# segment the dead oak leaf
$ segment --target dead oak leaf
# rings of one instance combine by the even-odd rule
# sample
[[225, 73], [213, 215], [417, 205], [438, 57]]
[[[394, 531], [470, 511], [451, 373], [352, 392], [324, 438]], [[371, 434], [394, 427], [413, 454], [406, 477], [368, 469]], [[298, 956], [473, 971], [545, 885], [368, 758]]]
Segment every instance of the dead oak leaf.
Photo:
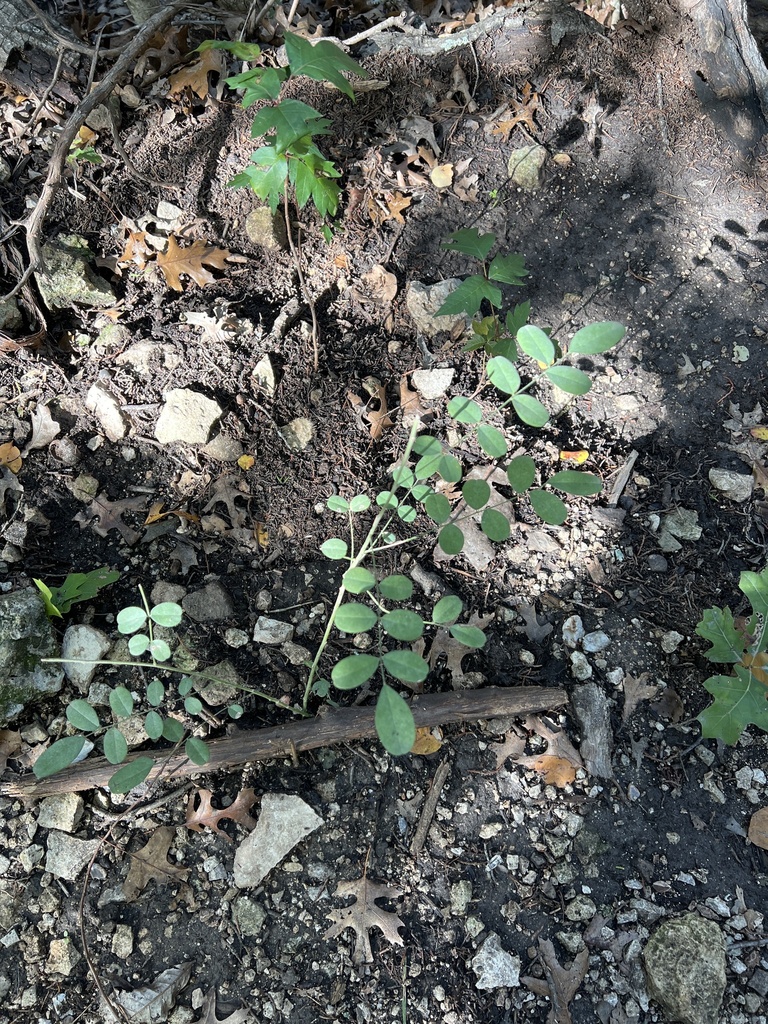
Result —
[[376, 900], [384, 898], [392, 899], [403, 895], [403, 890], [398, 887], [372, 882], [364, 877], [357, 880], [339, 883], [335, 893], [337, 897], [354, 897], [355, 902], [350, 906], [330, 912], [327, 916], [334, 922], [324, 935], [325, 939], [337, 938], [348, 928], [353, 928], [357, 936], [352, 958], [356, 964], [373, 962], [369, 931], [374, 926], [380, 929], [389, 943], [403, 946], [403, 940], [398, 931], [405, 924], [396, 914], [382, 909], [376, 905]]
[[131, 864], [123, 886], [123, 894], [127, 902], [133, 902], [151, 880], [160, 884], [175, 880], [182, 881], [186, 876], [189, 870], [168, 862], [168, 851], [175, 835], [174, 830], [165, 825], [157, 828], [143, 848], [132, 855]]
[[8, 758], [16, 754], [21, 751], [22, 743], [20, 733], [6, 729], [0, 730], [0, 772], [5, 770]]
[[104, 491], [91, 502], [86, 511], [79, 513], [73, 518], [83, 529], [90, 525], [99, 536], [106, 537], [110, 531], [117, 530], [129, 546], [133, 546], [139, 541], [141, 534], [131, 528], [122, 520], [122, 516], [128, 511], [133, 511], [143, 508], [144, 500], [139, 498], [110, 501]]
[[214, 989], [210, 989], [204, 999], [200, 1008], [203, 1014], [195, 1024], [249, 1024], [255, 1020], [248, 1009], [240, 1009], [235, 1011], [225, 1018], [219, 1019], [216, 1015], [216, 994]]
[[361, 398], [353, 392], [348, 392], [348, 399], [358, 415], [368, 421], [370, 437], [375, 441], [380, 440], [385, 429], [394, 427], [394, 422], [389, 415], [385, 387], [371, 377], [364, 382], [366, 389], [374, 400], [378, 403], [378, 409], [372, 409], [369, 402], [364, 404]]
[[[244, 788], [238, 794], [235, 800], [229, 807], [222, 809], [215, 809], [212, 804], [212, 792], [204, 788], [189, 796], [187, 804], [186, 823], [188, 829], [198, 832], [208, 828], [231, 841], [229, 837], [218, 827], [221, 820], [227, 818], [236, 821], [249, 831], [256, 827], [257, 821], [248, 813], [256, 799], [253, 788]], [[199, 804], [194, 805], [199, 798]]]
[[520, 979], [523, 984], [538, 995], [549, 997], [551, 1005], [546, 1024], [572, 1024], [570, 1004], [584, 979], [589, 965], [589, 951], [586, 947], [577, 954], [569, 968], [563, 968], [558, 961], [551, 940], [539, 939], [539, 958], [545, 971], [545, 979], [527, 976]]
[[218, 504], [225, 504], [232, 528], [245, 526], [247, 513], [236, 505], [236, 499], [248, 501], [252, 497], [245, 487], [244, 482], [230, 472], [221, 476], [213, 483], [213, 495], [203, 509], [203, 513], [208, 513]]
[[60, 425], [53, 419], [47, 405], [38, 405], [31, 415], [32, 434], [29, 441], [21, 453], [21, 457], [25, 458], [31, 450], [46, 448], [60, 432]]
[[500, 136], [504, 142], [508, 141], [513, 130], [518, 124], [522, 124], [534, 135], [537, 129], [535, 116], [541, 105], [539, 95], [534, 91], [532, 86], [529, 82], [525, 82], [521, 91], [520, 99], [513, 99], [508, 110], [492, 128], [492, 134]]
[[[462, 667], [462, 660], [474, 651], [453, 637], [447, 629], [442, 628], [437, 630], [431, 645], [427, 660], [431, 669], [435, 668], [439, 659], [444, 656], [446, 660], [446, 668], [449, 672], [451, 677], [451, 684], [453, 689], [461, 689], [464, 685], [465, 674]], [[468, 625], [483, 629], [492, 621], [493, 616], [481, 616], [475, 612], [470, 617]]]
[[224, 68], [224, 59], [221, 52], [210, 48], [199, 54], [196, 60], [172, 75], [169, 80], [169, 98], [179, 100], [187, 89], [203, 100], [207, 98], [209, 89], [208, 76], [210, 72], [221, 74]]
[[189, 277], [201, 288], [217, 280], [204, 265], [212, 266], [218, 269], [225, 269], [226, 261], [230, 255], [229, 251], [217, 248], [200, 239], [182, 249], [175, 236], [171, 235], [168, 240], [166, 251], [157, 255], [157, 263], [165, 278], [167, 285], [172, 289], [180, 292], [184, 290], [180, 277], [181, 273]]
[[523, 723], [526, 730], [535, 733], [546, 741], [547, 747], [545, 752], [526, 755], [527, 737], [511, 730], [503, 744], [495, 744], [498, 771], [510, 756], [515, 763], [540, 774], [547, 785], [553, 785], [560, 788], [575, 781], [577, 769], [583, 767], [582, 759], [570, 742], [563, 730], [554, 730], [537, 716], [528, 716]]
[[403, 426], [409, 428], [417, 417], [424, 423], [430, 422], [434, 416], [433, 409], [422, 404], [421, 396], [418, 392], [410, 388], [407, 374], [403, 374], [400, 381], [400, 407]]
[[646, 672], [634, 678], [630, 673], [625, 674], [623, 682], [624, 694], [624, 706], [622, 712], [622, 722], [626, 723], [634, 712], [641, 701], [649, 700], [658, 694], [660, 687], [656, 684], [647, 684], [651, 674]]

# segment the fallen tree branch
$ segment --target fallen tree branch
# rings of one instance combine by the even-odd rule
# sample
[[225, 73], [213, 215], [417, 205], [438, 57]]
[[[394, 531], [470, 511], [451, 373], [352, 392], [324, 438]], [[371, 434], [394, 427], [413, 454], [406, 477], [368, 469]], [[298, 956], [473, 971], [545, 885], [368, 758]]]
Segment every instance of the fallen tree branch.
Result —
[[89, 114], [107, 99], [137, 56], [145, 49], [153, 35], [167, 24], [177, 12], [188, 6], [187, 0], [174, 0], [146, 22], [127, 46], [110, 70], [93, 90], [80, 101], [63, 127], [49, 162], [47, 175], [39, 198], [32, 212], [22, 225], [25, 229], [29, 264], [14, 288], [0, 300], [5, 301], [16, 295], [34, 272], [43, 266], [41, 251], [41, 236], [47, 214], [56, 191], [60, 184], [71, 145]]
[[[375, 737], [374, 707], [331, 710], [313, 719], [290, 723], [281, 726], [248, 731], [209, 742], [210, 760], [203, 766], [195, 765], [183, 754], [161, 757], [146, 781], [151, 782], [160, 777], [181, 777], [230, 768], [250, 762], [289, 756], [335, 743]], [[568, 703], [565, 691], [555, 688], [511, 687], [507, 688], [489, 688], [420, 696], [411, 704], [416, 726], [430, 728], [437, 725], [513, 715], [526, 715], [555, 708]], [[0, 782], [0, 794], [28, 801], [55, 794], [75, 792], [106, 785], [117, 768], [104, 758], [94, 758], [74, 765], [49, 778], [40, 780], [30, 777]], [[131, 755], [127, 761], [146, 755], [145, 751]]]

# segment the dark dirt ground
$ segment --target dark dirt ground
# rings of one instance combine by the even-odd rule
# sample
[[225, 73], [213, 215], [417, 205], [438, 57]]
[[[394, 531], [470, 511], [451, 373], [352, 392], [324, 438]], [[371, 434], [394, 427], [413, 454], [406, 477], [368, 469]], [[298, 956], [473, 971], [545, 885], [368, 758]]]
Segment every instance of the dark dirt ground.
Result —
[[[750, 730], [734, 749], [697, 741], [709, 667], [694, 631], [704, 607], [727, 604], [740, 613], [739, 571], [764, 568], [767, 507], [760, 490], [738, 505], [710, 487], [710, 467], [750, 471], [765, 451], [737, 422], [765, 399], [766, 271], [765, 165], [744, 165], [702, 110], [686, 67], [686, 19], [664, 7], [661, 20], [642, 33], [626, 26], [607, 36], [571, 35], [523, 68], [503, 59], [498, 39], [427, 60], [400, 52], [369, 59], [369, 71], [392, 87], [361, 96], [354, 109], [315, 88], [302, 95], [333, 119], [327, 148], [359, 191], [379, 198], [399, 187], [378, 152], [409, 114], [440, 120], [445, 163], [471, 156], [479, 180], [474, 204], [426, 184], [399, 188], [413, 198], [402, 223], [371, 224], [364, 201], [345, 215], [330, 246], [308, 225], [302, 248], [320, 319], [320, 363], [314, 371], [307, 308], [273, 333], [278, 315], [299, 292], [291, 257], [254, 247], [243, 228], [254, 198], [223, 186], [249, 155], [248, 119], [229, 95], [174, 105], [160, 80], [123, 119], [122, 137], [138, 169], [180, 187], [166, 192], [130, 177], [105, 132], [99, 145], [106, 159], [58, 197], [46, 231], [84, 234], [120, 300], [117, 344], [94, 343], [107, 318], [89, 311], [51, 311], [44, 347], [0, 355], [0, 440], [25, 446], [34, 407], [47, 403], [77, 454], [54, 448], [30, 452], [18, 477], [25, 491], [6, 497], [3, 540], [20, 521], [28, 527], [0, 571], [11, 588], [105, 565], [121, 570], [121, 581], [69, 615], [114, 633], [114, 613], [160, 581], [192, 591], [218, 580], [233, 600], [226, 621], [183, 623], [184, 642], [208, 665], [228, 657], [243, 678], [277, 696], [300, 697], [304, 676], [275, 648], [227, 645], [226, 628], [248, 633], [265, 610], [298, 626], [297, 640], [312, 650], [322, 629], [309, 612], [331, 594], [319, 544], [338, 529], [323, 504], [330, 493], [376, 492], [406, 436], [399, 422], [375, 444], [347, 398], [374, 374], [396, 407], [400, 377], [425, 364], [404, 300], [406, 284], [466, 273], [467, 264], [439, 247], [452, 230], [471, 225], [496, 233], [501, 249], [525, 253], [532, 320], [564, 337], [587, 322], [618, 319], [629, 328], [620, 348], [594, 360], [594, 390], [538, 433], [508, 422], [508, 435], [548, 468], [560, 449], [586, 449], [608, 492], [632, 452], [639, 453], [617, 509], [575, 499], [565, 527], [543, 527], [524, 511], [487, 571], [458, 558], [435, 565], [427, 544], [412, 557], [491, 623], [487, 648], [462, 662], [471, 684], [575, 686], [562, 640], [563, 622], [574, 613], [612, 640], [590, 663], [612, 707], [612, 778], [578, 777], [559, 788], [493, 751], [516, 722], [447, 727], [438, 753], [393, 759], [370, 741], [197, 777], [223, 808], [244, 788], [302, 796], [326, 822], [246, 897], [264, 911], [256, 934], [243, 933], [232, 878], [233, 849], [246, 832], [228, 821], [229, 838], [185, 829], [183, 796], [127, 814], [100, 851], [86, 891], [84, 922], [92, 967], [103, 985], [138, 989], [175, 964], [194, 965], [171, 1021], [200, 1020], [201, 993], [216, 990], [220, 1017], [246, 1006], [256, 1021], [545, 1022], [551, 1000], [526, 986], [480, 991], [470, 963], [489, 932], [522, 961], [522, 974], [545, 978], [538, 941], [552, 938], [560, 964], [568, 965], [586, 944], [590, 962], [570, 1010], [576, 1023], [663, 1020], [645, 990], [639, 953], [656, 921], [694, 909], [722, 925], [730, 945], [723, 1022], [766, 1022], [760, 986], [768, 961], [759, 913], [765, 905], [768, 859], [744, 838], [751, 814], [766, 802], [767, 737]], [[82, 955], [63, 972], [50, 943], [68, 936], [81, 955], [79, 886], [44, 871], [49, 831], [36, 823], [38, 809], [5, 794], [2, 808], [0, 1022], [101, 1020], [96, 987]], [[152, 215], [163, 198], [184, 210], [191, 232], [240, 256], [207, 287], [170, 292], [157, 274], [108, 267], [125, 245], [120, 220]], [[192, 444], [159, 445], [152, 432], [166, 390], [190, 385], [222, 405], [221, 431], [256, 460], [249, 471], [211, 457]], [[362, 876], [403, 889], [387, 906], [403, 920], [401, 947], [372, 931], [373, 963], [353, 963], [353, 932], [325, 939], [337, 883]], [[507, 183], [508, 151], [529, 141], [519, 129], [506, 144], [484, 131], [484, 119], [526, 81], [542, 96], [536, 139], [571, 163], [547, 163], [539, 191], [524, 193]], [[160, 824], [173, 829], [171, 861], [188, 868], [187, 883], [151, 884], [131, 902], [120, 893], [130, 857]], [[2, 154], [19, 171], [0, 187], [6, 221], [22, 216], [54, 124], [46, 118], [27, 138], [6, 134]], [[123, 518], [141, 537], [129, 546], [114, 529], [103, 536], [74, 519], [87, 507], [70, 490], [79, 474], [93, 475], [110, 500], [137, 499]], [[201, 515], [225, 476], [239, 492], [237, 524], [225, 516], [211, 533], [172, 517], [145, 529], [146, 512], [156, 500]], [[126, 409], [131, 431], [119, 442], [107, 441], [84, 401], [92, 384], [102, 382]], [[696, 511], [702, 536], [661, 559], [653, 519], [679, 507]], [[473, 392], [481, 381], [482, 361], [447, 338], [432, 350], [436, 365], [455, 367], [454, 392]], [[29, 744], [54, 735], [73, 688], [14, 722]], [[90, 790], [74, 836], [100, 839], [123, 803]], [[433, 824], [418, 857], [409, 852], [425, 795], [443, 761], [450, 766]], [[354, 289], [375, 263], [397, 275], [399, 291], [391, 306], [362, 302]], [[478, 112], [428, 106], [427, 95], [446, 99], [457, 60], [472, 85]], [[305, 451], [290, 452], [275, 429], [300, 415], [313, 420], [316, 437]], [[205, 335], [183, 320], [190, 311], [252, 325]], [[266, 353], [278, 372], [274, 396], [260, 388], [252, 369]], [[278, 710], [245, 700], [249, 728], [283, 721]], [[624, 721], [625, 701], [639, 678], [656, 690]], [[552, 719], [578, 748], [585, 738], [569, 708]], [[437, 668], [426, 690], [451, 688], [449, 672]], [[122, 358], [149, 341], [153, 346], [146, 363]], [[3, 783], [11, 784], [23, 767], [12, 758]], [[256, 524], [265, 524], [270, 539], [260, 547]], [[439, 401], [433, 430], [446, 426]]]

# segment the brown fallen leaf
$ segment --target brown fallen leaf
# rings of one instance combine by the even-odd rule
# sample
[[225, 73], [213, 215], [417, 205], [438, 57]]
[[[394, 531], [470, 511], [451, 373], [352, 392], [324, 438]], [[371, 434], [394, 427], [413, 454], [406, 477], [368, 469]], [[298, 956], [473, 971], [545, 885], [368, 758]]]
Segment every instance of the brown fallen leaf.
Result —
[[[437, 629], [426, 659], [429, 663], [430, 668], [434, 669], [439, 659], [444, 655], [446, 660], [446, 667], [451, 676], [451, 684], [453, 689], [461, 689], [464, 684], [464, 673], [462, 665], [463, 658], [474, 652], [449, 634], [447, 629]], [[492, 621], [493, 615], [482, 617], [475, 612], [470, 617], [468, 624], [483, 629]], [[405, 683], [417, 692], [422, 690]]]
[[350, 906], [330, 912], [327, 916], [334, 922], [324, 935], [324, 939], [336, 938], [348, 928], [353, 928], [356, 934], [356, 940], [352, 958], [354, 963], [373, 962], [369, 931], [374, 926], [380, 929], [390, 943], [403, 946], [403, 940], [397, 930], [405, 925], [403, 921], [394, 913], [383, 910], [376, 905], [376, 900], [384, 898], [392, 899], [403, 895], [403, 890], [398, 887], [374, 883], [364, 877], [353, 881], [339, 883], [335, 893], [337, 897], [354, 897], [355, 902]]
[[385, 195], [383, 203], [375, 201], [373, 197], [369, 194], [367, 198], [369, 215], [374, 224], [379, 225], [390, 219], [402, 225], [406, 224], [401, 212], [411, 206], [412, 198], [399, 192], [392, 192]]
[[204, 999], [200, 1008], [203, 1014], [195, 1024], [249, 1024], [256, 1020], [248, 1009], [240, 1009], [235, 1011], [225, 1018], [219, 1019], [216, 1015], [216, 994], [214, 989], [210, 989]]
[[204, 264], [219, 269], [225, 269], [226, 261], [230, 255], [229, 251], [217, 248], [200, 239], [185, 248], [181, 247], [173, 234], [168, 238], [168, 245], [164, 253], [158, 253], [157, 262], [169, 287], [180, 292], [184, 290], [180, 278], [181, 274], [190, 277], [200, 288], [215, 282], [216, 278], [205, 268]]
[[164, 510], [164, 504], [161, 500], [152, 504], [147, 514], [144, 524], [146, 526], [160, 521], [171, 515], [175, 515], [179, 518], [191, 523], [200, 524], [200, 517], [195, 514], [179, 509], [172, 509]]
[[225, 67], [223, 54], [219, 50], [209, 49], [199, 54], [196, 60], [169, 77], [169, 98], [174, 99], [179, 99], [187, 89], [203, 100], [207, 98], [209, 90], [208, 74], [212, 72], [221, 74]]
[[129, 546], [135, 545], [142, 535], [123, 522], [122, 517], [126, 512], [142, 509], [144, 505], [144, 500], [139, 498], [110, 501], [103, 491], [91, 502], [86, 511], [79, 512], [74, 519], [83, 529], [90, 525], [99, 536], [106, 537], [110, 531], [117, 530]]
[[402, 425], [409, 429], [417, 416], [424, 424], [430, 422], [434, 416], [433, 409], [422, 404], [422, 399], [418, 392], [410, 388], [407, 374], [403, 374], [400, 381], [400, 405]]
[[183, 868], [168, 861], [168, 851], [175, 835], [174, 830], [165, 825], [157, 828], [143, 848], [131, 855], [131, 864], [126, 878], [123, 884], [123, 894], [127, 902], [133, 902], [151, 880], [155, 880], [159, 885], [174, 880], [182, 881], [188, 873], [188, 868]]
[[656, 696], [660, 687], [656, 684], [648, 684], [647, 680], [650, 678], [650, 673], [645, 672], [636, 678], [628, 673], [625, 674], [623, 682], [624, 694], [624, 704], [622, 712], [622, 722], [626, 723], [634, 712], [641, 701], [648, 700]]
[[[255, 802], [255, 794], [253, 788], [243, 788], [238, 794], [235, 800], [229, 807], [222, 809], [215, 809], [212, 804], [212, 791], [205, 789], [200, 789], [189, 796], [187, 803], [186, 826], [191, 830], [198, 832], [208, 828], [231, 841], [230, 837], [218, 827], [220, 821], [226, 818], [236, 821], [249, 831], [256, 827], [257, 821], [248, 813]], [[194, 805], [199, 798], [199, 804]]]
[[361, 398], [353, 392], [348, 392], [348, 399], [357, 412], [369, 423], [369, 432], [372, 440], [376, 441], [380, 440], [385, 429], [394, 427], [394, 422], [389, 415], [385, 388], [375, 378], [369, 377], [364, 383], [372, 399], [378, 402], [379, 409], [371, 409], [369, 403], [364, 404]]
[[20, 451], [13, 443], [8, 442], [0, 445], [0, 466], [5, 466], [13, 473], [17, 475], [22, 466], [22, 460]]
[[759, 462], [754, 462], [752, 466], [753, 477], [755, 482], [755, 487], [762, 490], [766, 494], [768, 494], [768, 469]]
[[4, 771], [6, 767], [8, 757], [12, 756], [21, 750], [21, 734], [8, 729], [4, 729], [0, 731], [0, 772]]
[[552, 941], [539, 939], [539, 959], [544, 970], [545, 979], [528, 976], [521, 978], [522, 983], [537, 995], [548, 996], [551, 1004], [546, 1024], [573, 1024], [569, 1005], [584, 980], [589, 964], [589, 951], [586, 947], [579, 952], [568, 969], [564, 969], [558, 962]]
[[442, 734], [438, 737], [433, 734], [440, 729], [434, 730], [427, 727], [421, 727], [416, 729], [416, 739], [411, 749], [410, 753], [418, 755], [429, 755], [439, 750], [442, 746]]
[[523, 723], [525, 729], [538, 735], [548, 743], [546, 752], [529, 755], [524, 754], [528, 738], [511, 730], [502, 744], [492, 744], [496, 748], [497, 770], [501, 768], [507, 759], [511, 757], [515, 763], [539, 773], [546, 783], [561, 788], [575, 780], [577, 769], [583, 767], [582, 759], [570, 742], [564, 731], [551, 729], [539, 716], [528, 716]]
[[385, 305], [391, 302], [396, 296], [398, 287], [396, 276], [377, 263], [366, 273], [360, 278], [364, 289], [363, 295], [371, 301], [381, 305]]
[[53, 419], [47, 405], [38, 405], [31, 415], [32, 434], [29, 441], [21, 453], [22, 458], [26, 457], [30, 451], [47, 447], [60, 431], [60, 425]]
[[765, 850], [768, 850], [768, 807], [764, 807], [755, 812], [751, 817], [748, 832], [748, 839], [755, 845]]
[[531, 134], [535, 135], [537, 128], [535, 116], [541, 105], [539, 96], [533, 89], [532, 85], [526, 81], [523, 86], [519, 99], [512, 100], [507, 111], [492, 129], [492, 133], [501, 137], [504, 142], [508, 141], [511, 133], [517, 124], [523, 124]]
[[226, 507], [232, 528], [245, 526], [247, 513], [236, 504], [237, 499], [249, 501], [251, 496], [247, 489], [241, 489], [246, 487], [245, 482], [238, 477], [231, 473], [225, 473], [214, 482], [212, 496], [202, 511], [207, 514], [218, 504], [222, 504]]
[[140, 269], [144, 269], [149, 259], [154, 255], [154, 251], [150, 248], [146, 241], [147, 231], [129, 230], [129, 231], [122, 254], [117, 259], [117, 264], [128, 263], [132, 263]]

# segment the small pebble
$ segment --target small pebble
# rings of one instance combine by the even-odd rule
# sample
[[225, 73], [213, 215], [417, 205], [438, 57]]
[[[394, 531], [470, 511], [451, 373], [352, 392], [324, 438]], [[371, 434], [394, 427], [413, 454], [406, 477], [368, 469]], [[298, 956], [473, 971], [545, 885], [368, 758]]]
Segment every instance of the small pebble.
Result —
[[648, 569], [653, 572], [666, 572], [669, 566], [668, 561], [663, 555], [657, 554], [652, 554], [648, 556], [647, 563]]
[[586, 680], [592, 677], [592, 668], [584, 654], [579, 651], [575, 651], [570, 655], [571, 667], [571, 673], [577, 680], [582, 681]]
[[562, 632], [563, 642], [572, 649], [576, 647], [585, 634], [585, 630], [580, 616], [576, 615], [572, 615], [563, 622]]
[[597, 653], [606, 649], [611, 644], [611, 639], [602, 631], [595, 631], [587, 634], [583, 637], [582, 646], [584, 651], [590, 653]]

